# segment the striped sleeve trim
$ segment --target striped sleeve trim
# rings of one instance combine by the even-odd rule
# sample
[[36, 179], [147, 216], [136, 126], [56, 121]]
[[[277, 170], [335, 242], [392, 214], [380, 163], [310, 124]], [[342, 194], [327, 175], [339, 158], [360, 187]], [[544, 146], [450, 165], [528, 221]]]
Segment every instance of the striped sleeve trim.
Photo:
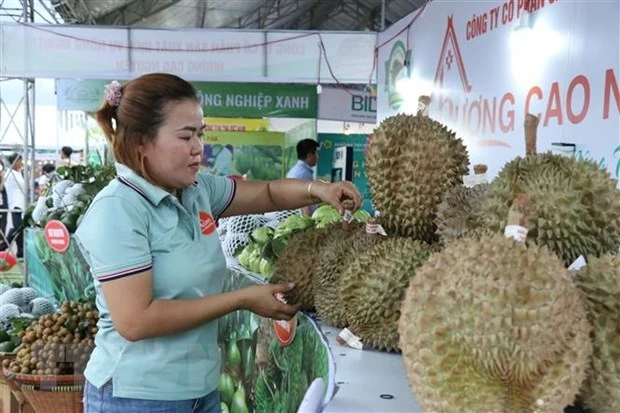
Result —
[[231, 188], [229, 196], [224, 206], [218, 214], [216, 219], [219, 219], [222, 214], [229, 208], [233, 201], [236, 193], [237, 187], [237, 183], [235, 179], [229, 178], [231, 182]]
[[152, 263], [142, 265], [138, 267], [134, 267], [134, 268], [116, 272], [114, 273], [100, 276], [96, 278], [101, 282], [105, 282], [114, 280], [141, 273], [148, 270], [152, 268]]

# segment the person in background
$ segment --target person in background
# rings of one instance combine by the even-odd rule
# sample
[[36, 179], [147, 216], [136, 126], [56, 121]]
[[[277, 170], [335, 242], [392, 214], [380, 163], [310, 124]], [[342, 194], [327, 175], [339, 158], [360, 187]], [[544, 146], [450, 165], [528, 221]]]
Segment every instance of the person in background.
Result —
[[22, 156], [16, 152], [7, 157], [7, 162], [9, 166], [4, 172], [4, 187], [6, 190], [9, 210], [11, 210], [11, 216], [12, 224], [7, 236], [9, 244], [16, 240], [18, 250], [17, 254], [18, 258], [23, 257], [23, 231], [16, 231], [21, 226], [23, 213], [26, 208], [26, 201], [25, 197], [26, 191], [26, 186], [22, 171], [24, 164]]
[[72, 164], [71, 160], [71, 156], [73, 152], [73, 149], [69, 146], [64, 146], [60, 149], [59, 153], [61, 161], [62, 166], [70, 167]]
[[5, 235], [6, 234], [8, 219], [8, 197], [4, 183], [5, 163], [1, 158], [0, 160], [0, 186], [1, 190], [0, 199], [0, 233], [2, 236], [0, 239], [0, 250], [3, 251], [7, 249], [7, 239]]
[[56, 168], [54, 164], [50, 163], [45, 163], [42, 168], [42, 174], [37, 178], [36, 182], [39, 186], [39, 194], [45, 194], [49, 186], [50, 185], [58, 180], [58, 176], [55, 170]]
[[[287, 178], [291, 178], [309, 181], [314, 181], [314, 174], [313, 167], [315, 167], [318, 161], [318, 152], [319, 144], [317, 141], [310, 139], [303, 139], [296, 144], [296, 149], [298, 160], [296, 164], [288, 171]], [[304, 215], [311, 216], [316, 208], [315, 204], [301, 208], [301, 210]]]
[[295, 285], [255, 285], [223, 293], [224, 279], [229, 276], [215, 224], [218, 218], [300, 208], [318, 202], [327, 202], [344, 213], [343, 202], [351, 199], [359, 209], [362, 197], [350, 182], [332, 184], [289, 179], [266, 181], [236, 180], [199, 171], [203, 153], [204, 113], [193, 86], [175, 75], [154, 73], [141, 76], [124, 84], [113, 82], [106, 87], [104, 104], [95, 116], [114, 152], [118, 177], [96, 195], [76, 231], [76, 239], [93, 274], [97, 305], [100, 315], [94, 350], [85, 370], [84, 411], [90, 413], [136, 413], [141, 412], [178, 413], [221, 413], [218, 385], [221, 365], [217, 336], [219, 317], [238, 310], [248, 310], [273, 320], [289, 320], [299, 307], [281, 302], [277, 297]]

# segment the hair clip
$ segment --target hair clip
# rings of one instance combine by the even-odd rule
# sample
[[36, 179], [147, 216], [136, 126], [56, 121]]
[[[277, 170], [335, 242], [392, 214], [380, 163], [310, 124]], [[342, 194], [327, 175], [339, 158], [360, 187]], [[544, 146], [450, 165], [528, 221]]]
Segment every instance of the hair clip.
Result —
[[119, 107], [122, 95], [121, 90], [121, 84], [117, 81], [113, 81], [106, 85], [104, 93], [107, 101], [110, 105], [114, 107]]

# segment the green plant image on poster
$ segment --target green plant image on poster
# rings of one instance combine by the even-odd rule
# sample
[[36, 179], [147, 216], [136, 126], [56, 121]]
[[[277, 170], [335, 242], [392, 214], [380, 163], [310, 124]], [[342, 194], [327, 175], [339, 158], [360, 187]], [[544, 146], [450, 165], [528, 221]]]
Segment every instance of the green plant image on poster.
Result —
[[[317, 378], [322, 378], [327, 388], [327, 395], [333, 395], [334, 383], [334, 363], [325, 340], [311, 319], [301, 312], [297, 316], [297, 328], [293, 341], [287, 346], [283, 346], [276, 337], [272, 320], [262, 318], [248, 311], [238, 311], [219, 318], [219, 345], [222, 358], [222, 366], [219, 384], [223, 412], [296, 413], [311, 383]], [[223, 292], [239, 289], [256, 283], [264, 282], [240, 272], [230, 271], [225, 281]]]
[[204, 151], [202, 163], [203, 169], [217, 175], [230, 176], [246, 176], [250, 180], [275, 180], [283, 177], [284, 171], [282, 158], [283, 154], [284, 134], [276, 132], [244, 132], [210, 131], [205, 134], [204, 141]]
[[353, 177], [352, 181], [356, 186], [360, 192], [363, 198], [362, 208], [371, 214], [373, 211], [370, 189], [367, 182], [367, 177], [365, 167], [365, 152], [368, 135], [364, 134], [352, 134], [348, 135], [342, 134], [318, 134], [318, 140], [320, 144], [319, 154], [319, 158], [317, 166], [317, 178], [322, 180], [331, 181], [331, 174], [334, 151], [335, 148], [343, 146], [353, 146]]
[[43, 229], [26, 228], [25, 233], [25, 251], [28, 264], [28, 284], [42, 296], [58, 303], [65, 301], [77, 301], [85, 299], [94, 302], [95, 294], [93, 279], [88, 265], [81, 252], [73, 235], [71, 235], [68, 249], [63, 253], [54, 251], [48, 246]]

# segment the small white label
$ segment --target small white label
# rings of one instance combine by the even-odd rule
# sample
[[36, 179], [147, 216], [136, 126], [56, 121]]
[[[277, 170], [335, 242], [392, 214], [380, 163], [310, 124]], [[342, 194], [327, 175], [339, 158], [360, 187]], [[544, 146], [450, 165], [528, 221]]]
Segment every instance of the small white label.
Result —
[[465, 187], [470, 188], [476, 185], [476, 179], [475, 175], [463, 175], [462, 180], [463, 178], [463, 183]]
[[527, 237], [528, 229], [522, 226], [516, 225], [507, 225], [504, 232], [504, 235], [509, 238], [513, 238], [519, 242], [524, 242]]
[[575, 274], [583, 267], [587, 265], [587, 263], [583, 255], [580, 255], [567, 269]]
[[352, 333], [348, 328], [344, 328], [338, 335], [338, 342], [342, 345], [346, 345], [350, 347], [356, 349], [361, 350], [363, 349], [363, 345], [361, 341], [361, 338]]
[[484, 184], [488, 182], [486, 173], [482, 173], [484, 174], [478, 174], [474, 175], [474, 185]]
[[346, 209], [343, 215], [343, 220], [348, 223], [351, 223], [353, 220], [354, 219], [352, 214], [351, 211], [347, 210]]
[[365, 230], [367, 234], [378, 234], [383, 236], [387, 236], [387, 234], [384, 229], [380, 224], [373, 224], [367, 223], [366, 226]]

